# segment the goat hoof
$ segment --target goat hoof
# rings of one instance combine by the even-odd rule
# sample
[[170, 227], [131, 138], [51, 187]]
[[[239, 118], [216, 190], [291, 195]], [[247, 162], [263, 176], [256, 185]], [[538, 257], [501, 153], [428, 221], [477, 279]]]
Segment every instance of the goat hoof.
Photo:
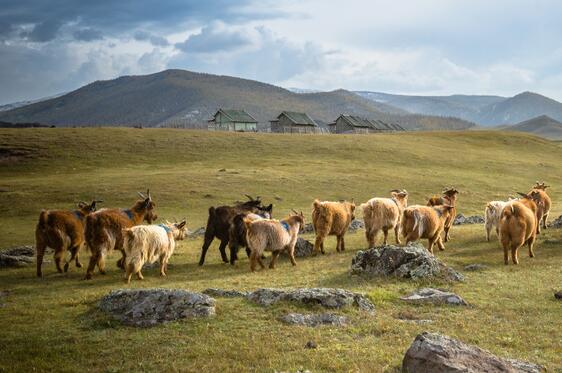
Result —
[[78, 268], [82, 268], [83, 267], [81, 263], [80, 262], [76, 262], [76, 267]]
[[66, 273], [67, 272], [69, 267], [69, 263], [66, 263], [64, 266], [64, 272]]

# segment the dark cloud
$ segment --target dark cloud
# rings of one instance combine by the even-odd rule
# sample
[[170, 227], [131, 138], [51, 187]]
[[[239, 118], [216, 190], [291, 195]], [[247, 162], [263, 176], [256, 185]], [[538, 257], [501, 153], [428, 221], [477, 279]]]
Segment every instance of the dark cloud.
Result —
[[147, 41], [153, 44], [151, 45], [164, 47], [169, 45], [169, 43], [166, 38], [160, 36], [154, 35], [148, 32], [139, 30], [139, 31], [135, 32], [134, 37], [135, 40], [142, 41]]
[[208, 26], [203, 28], [200, 33], [192, 35], [188, 39], [181, 43], [177, 43], [175, 47], [184, 52], [191, 53], [211, 53], [223, 51], [231, 51], [247, 45], [252, 44], [249, 35], [239, 31], [231, 31], [219, 28], [215, 26]]
[[101, 31], [89, 28], [84, 28], [86, 29], [82, 29], [76, 30], [73, 34], [73, 35], [76, 40], [88, 42], [91, 41], [99, 40], [103, 39], [103, 35]]
[[62, 24], [59, 20], [47, 20], [34, 25], [33, 29], [29, 32], [22, 32], [21, 35], [31, 41], [36, 42], [46, 42], [55, 39], [60, 28]]

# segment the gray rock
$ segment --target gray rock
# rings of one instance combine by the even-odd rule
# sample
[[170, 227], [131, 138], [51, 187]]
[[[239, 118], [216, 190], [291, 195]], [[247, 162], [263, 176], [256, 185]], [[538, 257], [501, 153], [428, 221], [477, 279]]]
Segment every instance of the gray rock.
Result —
[[468, 304], [464, 299], [457, 295], [453, 293], [431, 288], [424, 288], [418, 290], [407, 296], [401, 298], [401, 299], [410, 303], [420, 304], [421, 303], [445, 304], [456, 305], [462, 305], [466, 306]]
[[352, 274], [374, 276], [395, 276], [404, 278], [415, 279], [429, 278], [436, 277], [451, 281], [464, 281], [464, 276], [444, 264], [419, 244], [411, 244], [404, 247], [389, 245], [381, 246], [364, 251], [358, 251], [352, 260], [351, 271]]
[[36, 253], [35, 248], [34, 246], [29, 245], [25, 245], [23, 246], [15, 247], [7, 249], [0, 251], [0, 253], [5, 255], [12, 256], [27, 256], [34, 257]]
[[[315, 341], [310, 340], [305, 344], [305, 348], [308, 349], [316, 349], [317, 347], [317, 345]], [[303, 371], [303, 373], [308, 372], [310, 371], [307, 370], [305, 371]], [[302, 371], [297, 371], [300, 372]]]
[[414, 341], [405, 354], [402, 364], [402, 372], [406, 373], [414, 372], [456, 373], [464, 372], [468, 373], [473, 372], [519, 372], [536, 373], [545, 371], [544, 367], [531, 363], [497, 357], [489, 352], [476, 346], [466, 344], [462, 342], [449, 337], [425, 332], [417, 336]]
[[99, 308], [111, 315], [125, 325], [140, 327], [147, 327], [179, 319], [197, 317], [207, 317], [215, 314], [215, 300], [207, 295], [187, 291], [178, 289], [120, 289], [112, 291], [107, 295], [103, 297], [99, 303]]
[[306, 223], [302, 228], [300, 233], [307, 234], [314, 233], [313, 223]]
[[488, 268], [488, 266], [483, 264], [469, 264], [464, 267], [464, 270], [469, 271], [479, 271], [484, 270]]
[[279, 318], [282, 322], [293, 325], [302, 325], [311, 327], [315, 327], [321, 325], [344, 326], [348, 323], [347, 317], [330, 313], [315, 314], [311, 314], [289, 313]]
[[326, 308], [333, 308], [338, 309], [347, 306], [355, 305], [360, 309], [374, 314], [375, 307], [370, 300], [363, 295], [343, 289], [331, 288], [305, 288], [290, 290], [273, 289], [263, 288], [248, 294], [247, 299], [260, 305], [264, 306], [268, 306], [281, 301], [290, 301], [308, 305], [319, 305]]
[[562, 291], [556, 291], [554, 295], [556, 299], [561, 300], [562, 300]]
[[197, 238], [205, 235], [205, 227], [201, 227], [194, 230], [195, 231], [191, 231], [188, 233], [188, 237], [193, 238]]
[[364, 223], [362, 220], [358, 220], [357, 219], [353, 220], [348, 228], [349, 233], [353, 233], [360, 229], [364, 229], [365, 227]]
[[203, 292], [202, 293], [210, 296], [217, 297], [224, 297], [228, 298], [241, 297], [246, 297], [249, 293], [244, 291], [232, 290], [227, 290], [215, 288], [210, 288], [203, 290]]
[[[295, 247], [295, 249], [294, 253], [296, 257], [307, 257], [312, 255], [313, 250], [314, 246], [311, 242], [300, 237], [298, 237]], [[283, 252], [286, 254], [286, 251]]]
[[0, 268], [12, 268], [23, 267], [28, 265], [34, 262], [34, 256], [18, 255], [7, 255], [3, 253], [0, 253]]
[[561, 228], [562, 226], [562, 215], [559, 216], [559, 217], [554, 220], [550, 222], [548, 226], [554, 228]]
[[484, 217], [480, 216], [470, 216], [466, 217], [462, 213], [457, 215], [452, 225], [476, 224], [483, 224], [485, 221]]

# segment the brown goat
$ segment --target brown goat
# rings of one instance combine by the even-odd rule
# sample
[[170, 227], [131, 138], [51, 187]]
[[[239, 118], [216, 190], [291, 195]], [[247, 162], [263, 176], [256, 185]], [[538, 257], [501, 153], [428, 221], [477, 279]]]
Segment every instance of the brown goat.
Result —
[[551, 186], [545, 184], [544, 182], [540, 183], [537, 181], [533, 187], [529, 194], [533, 193], [539, 196], [537, 204], [541, 214], [537, 226], [537, 233], [540, 233], [540, 227], [542, 226], [543, 230], [547, 228], [547, 221], [550, 211], [552, 203], [551, 199], [547, 193], [546, 194], [546, 189]]
[[146, 196], [139, 192], [139, 194], [143, 199], [139, 200], [129, 209], [103, 209], [89, 215], [86, 220], [85, 236], [87, 245], [91, 251], [91, 255], [86, 275], [86, 279], [91, 279], [96, 265], [98, 266], [100, 273], [105, 274], [105, 257], [107, 253], [113, 250], [121, 250], [122, 256], [117, 263], [118, 267], [124, 269], [125, 257], [126, 255], [123, 249], [123, 237], [122, 233], [123, 229], [132, 227], [140, 224], [145, 220], [149, 225], [158, 218], [154, 212], [155, 204], [152, 199], [148, 190]]
[[57, 270], [61, 274], [63, 271], [61, 265], [67, 250], [70, 250], [71, 256], [64, 266], [64, 273], [68, 271], [69, 263], [74, 260], [77, 268], [81, 268], [82, 266], [79, 260], [79, 252], [84, 242], [84, 228], [86, 217], [96, 210], [96, 204], [103, 201], [94, 200], [89, 204], [81, 201], [78, 205], [79, 209], [74, 211], [62, 210], [42, 210], [40, 214], [35, 233], [36, 239], [36, 273], [37, 277], [42, 277], [42, 263], [45, 250], [48, 246], [54, 250], [54, 259]]
[[402, 216], [401, 229], [402, 234], [407, 244], [410, 242], [423, 238], [428, 239], [428, 251], [433, 254], [433, 247], [436, 242], [440, 250], [444, 250], [445, 248], [440, 236], [444, 226], [454, 207], [449, 205], [427, 206], [414, 205], [405, 209]]
[[536, 227], [538, 223], [537, 214], [537, 199], [529, 194], [518, 193], [524, 198], [508, 202], [502, 210], [499, 223], [499, 238], [504, 251], [504, 261], [505, 265], [509, 265], [509, 254], [510, 250], [513, 264], [518, 264], [518, 249], [526, 243], [528, 246], [530, 258], [534, 257], [533, 245], [536, 239], [537, 232]]
[[450, 240], [450, 236], [449, 232], [454, 222], [456, 215], [456, 204], [457, 196], [459, 192], [454, 188], [449, 188], [442, 191], [443, 197], [435, 196], [431, 197], [428, 202], [426, 206], [431, 206], [448, 205], [452, 207], [450, 214], [447, 220], [445, 221], [443, 231], [444, 229], [445, 236], [444, 241], [447, 242]]
[[384, 245], [388, 244], [388, 231], [394, 229], [396, 242], [397, 244], [401, 243], [399, 237], [400, 220], [402, 216], [403, 211], [407, 206], [408, 194], [406, 190], [394, 190], [390, 192], [393, 198], [373, 198], [360, 206], [362, 207], [366, 233], [366, 237], [369, 247], [374, 247], [377, 234], [381, 229], [384, 234]]
[[316, 236], [313, 253], [315, 255], [320, 251], [325, 255], [324, 244], [325, 238], [329, 235], [335, 235], [337, 238], [336, 250], [339, 252], [345, 250], [345, 246], [344, 237], [351, 222], [355, 218], [354, 213], [356, 207], [354, 202], [338, 202], [320, 201], [317, 199], [313, 201], [312, 217], [312, 221]]

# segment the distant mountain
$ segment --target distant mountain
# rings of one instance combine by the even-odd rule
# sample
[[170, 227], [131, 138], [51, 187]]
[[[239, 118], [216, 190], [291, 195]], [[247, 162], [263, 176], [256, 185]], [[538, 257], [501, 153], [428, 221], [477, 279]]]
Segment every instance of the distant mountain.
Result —
[[397, 95], [375, 92], [360, 91], [356, 93], [365, 98], [381, 103], [387, 104], [407, 111], [426, 115], [449, 116], [461, 118], [485, 126], [489, 126], [505, 124], [513, 124], [542, 115], [547, 115], [557, 120], [562, 120], [562, 103], [535, 93], [525, 92], [510, 98], [495, 96], [477, 96], [463, 95], [441, 96], [419, 96]]
[[43, 101], [62, 96], [63, 95], [67, 93], [61, 93], [59, 94], [58, 94], [34, 100], [29, 100], [10, 103], [8, 104], [0, 105], [0, 112], [10, 110], [21, 107], [29, 105], [35, 103]]
[[525, 132], [550, 139], [557, 140], [562, 140], [562, 123], [544, 115], [538, 117], [528, 120], [522, 122], [515, 125], [505, 127], [504, 130]]
[[265, 83], [232, 77], [197, 73], [181, 70], [166, 70], [155, 74], [140, 76], [126, 76], [111, 80], [95, 82], [60, 97], [0, 113], [0, 120], [11, 122], [37, 122], [62, 126], [126, 125], [202, 127], [219, 107], [245, 109], [256, 118], [263, 127], [283, 110], [306, 112], [321, 125], [334, 121], [341, 113], [346, 113], [399, 123], [410, 129], [461, 129], [473, 127], [473, 123], [457, 119], [412, 115], [401, 109], [382, 103], [372, 101], [345, 90], [311, 93], [297, 93]]

